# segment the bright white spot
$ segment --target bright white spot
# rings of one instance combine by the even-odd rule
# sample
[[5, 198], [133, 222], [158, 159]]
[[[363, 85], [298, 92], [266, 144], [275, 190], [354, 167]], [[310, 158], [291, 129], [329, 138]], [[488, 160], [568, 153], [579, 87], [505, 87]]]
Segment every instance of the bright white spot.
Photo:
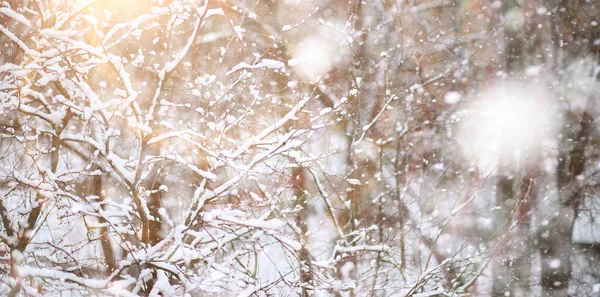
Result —
[[553, 114], [552, 96], [541, 86], [531, 82], [503, 82], [484, 91], [480, 98], [468, 105], [458, 115], [460, 119], [457, 139], [461, 145], [466, 156], [475, 159], [484, 170], [492, 170], [499, 160], [511, 165], [516, 166], [529, 159], [534, 158], [540, 154], [543, 147], [543, 141], [554, 137], [558, 123]]
[[506, 28], [510, 30], [515, 31], [519, 30], [524, 24], [525, 23], [525, 19], [522, 10], [519, 8], [512, 8], [506, 12], [505, 17], [505, 24]]
[[359, 185], [362, 183], [359, 180], [355, 179], [347, 179], [347, 182], [352, 185]]
[[561, 260], [559, 259], [552, 259], [549, 263], [549, 267], [552, 269], [556, 269], [560, 267], [561, 265]]
[[236, 117], [232, 116], [233, 115], [228, 115], [226, 118], [227, 123], [230, 124], [234, 123], [236, 121]]
[[459, 102], [461, 98], [462, 97], [460, 93], [452, 91], [445, 94], [444, 99], [444, 101], [446, 104], [453, 105]]
[[527, 68], [526, 67], [525, 74], [530, 77], [535, 77], [540, 75], [542, 69], [541, 66], [531, 66]]
[[539, 15], [543, 15], [547, 13], [547, 9], [544, 7], [539, 7], [538, 9], [537, 7], [536, 13]]
[[298, 81], [294, 80], [290, 81], [287, 84], [288, 87], [292, 89], [295, 89], [297, 87], [298, 83]]
[[320, 28], [313, 34], [303, 40], [292, 48], [292, 56], [299, 62], [297, 66], [302, 74], [308, 79], [314, 81], [328, 72], [336, 64], [343, 60], [343, 56], [347, 48], [342, 41], [344, 37], [338, 30], [334, 30], [330, 28]]

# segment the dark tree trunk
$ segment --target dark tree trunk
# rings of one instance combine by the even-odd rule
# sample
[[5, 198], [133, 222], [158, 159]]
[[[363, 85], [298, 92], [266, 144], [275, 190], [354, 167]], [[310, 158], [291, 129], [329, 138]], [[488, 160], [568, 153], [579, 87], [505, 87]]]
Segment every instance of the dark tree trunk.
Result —
[[307, 202], [307, 194], [305, 190], [305, 176], [306, 174], [302, 167], [297, 167], [292, 170], [292, 183], [294, 187], [294, 193], [296, 197], [297, 205], [301, 207], [301, 211], [296, 215], [295, 222], [301, 233], [297, 235], [302, 247], [299, 252], [300, 280], [302, 288], [300, 296], [305, 297], [312, 296], [313, 290], [310, 288], [313, 284], [314, 274], [312, 264], [312, 257], [310, 251], [309, 243], [306, 234], [308, 230], [308, 226], [307, 223], [309, 215], [309, 206]]
[[563, 150], [560, 155], [557, 171], [557, 183], [559, 194], [559, 205], [555, 215], [542, 224], [538, 234], [538, 238], [541, 261], [541, 281], [543, 296], [567, 296], [571, 274], [571, 256], [574, 248], [572, 242], [573, 226], [583, 194], [578, 182], [577, 177], [582, 174], [585, 168], [585, 151], [591, 131], [593, 118], [588, 114], [584, 113], [577, 118], [579, 129], [573, 138], [575, 143], [572, 148]]

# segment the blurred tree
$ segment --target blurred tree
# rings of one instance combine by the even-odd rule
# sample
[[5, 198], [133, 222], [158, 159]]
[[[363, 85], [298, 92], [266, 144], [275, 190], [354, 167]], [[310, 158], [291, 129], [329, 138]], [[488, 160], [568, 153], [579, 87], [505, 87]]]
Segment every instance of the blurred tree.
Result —
[[597, 152], [598, 87], [600, 31], [597, 19], [599, 4], [583, 0], [524, 1], [436, 0], [394, 1], [283, 0], [255, 1], [237, 0], [1, 1], [0, 6], [0, 179], [0, 295], [19, 296], [89, 295], [108, 296], [482, 296], [531, 295], [556, 296], [596, 294], [599, 274], [593, 264], [598, 257]]

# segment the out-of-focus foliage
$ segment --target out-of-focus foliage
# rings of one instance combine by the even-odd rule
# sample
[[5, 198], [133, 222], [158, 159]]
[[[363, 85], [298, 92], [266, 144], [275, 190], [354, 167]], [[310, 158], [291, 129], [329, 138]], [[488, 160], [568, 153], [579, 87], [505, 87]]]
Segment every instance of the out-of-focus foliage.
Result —
[[599, 91], [600, 5], [590, 1], [376, 0], [247, 1], [243, 0], [13, 0], [0, 2], [0, 240], [0, 296], [568, 296], [591, 296], [600, 292], [599, 250], [600, 232], [597, 192]]

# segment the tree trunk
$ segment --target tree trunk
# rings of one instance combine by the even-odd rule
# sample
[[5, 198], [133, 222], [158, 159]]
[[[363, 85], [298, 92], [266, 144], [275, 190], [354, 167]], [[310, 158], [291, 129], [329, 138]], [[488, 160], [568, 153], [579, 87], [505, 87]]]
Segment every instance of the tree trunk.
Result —
[[296, 215], [295, 222], [300, 232], [298, 238], [301, 244], [301, 248], [299, 252], [299, 265], [301, 289], [300, 297], [305, 297], [312, 296], [313, 289], [309, 288], [313, 285], [314, 272], [312, 266], [312, 258], [309, 245], [306, 234], [308, 230], [307, 222], [309, 215], [309, 210], [307, 202], [307, 194], [305, 190], [305, 172], [301, 167], [297, 167], [292, 170], [292, 184], [294, 187], [294, 195], [296, 196], [297, 206], [301, 207], [300, 212]]
[[508, 238], [508, 228], [510, 221], [511, 206], [515, 196], [513, 184], [513, 180], [505, 165], [501, 164], [498, 169], [499, 174], [496, 191], [496, 206], [497, 212], [495, 218], [497, 229], [499, 236], [496, 250], [492, 256], [492, 271], [493, 277], [492, 296], [506, 296], [506, 294], [512, 295], [512, 290], [514, 283], [510, 259], [505, 256], [509, 253], [509, 248], [506, 241]]
[[557, 185], [559, 193], [559, 203], [558, 208], [542, 225], [538, 233], [538, 239], [541, 258], [541, 281], [543, 296], [567, 296], [571, 274], [571, 257], [573, 250], [572, 238], [573, 234], [573, 226], [583, 194], [578, 184], [577, 177], [582, 174], [585, 168], [585, 150], [591, 131], [593, 119], [588, 113], [584, 113], [577, 119], [579, 126], [579, 130], [573, 138], [575, 144], [572, 149], [565, 149], [560, 153], [557, 171]]

